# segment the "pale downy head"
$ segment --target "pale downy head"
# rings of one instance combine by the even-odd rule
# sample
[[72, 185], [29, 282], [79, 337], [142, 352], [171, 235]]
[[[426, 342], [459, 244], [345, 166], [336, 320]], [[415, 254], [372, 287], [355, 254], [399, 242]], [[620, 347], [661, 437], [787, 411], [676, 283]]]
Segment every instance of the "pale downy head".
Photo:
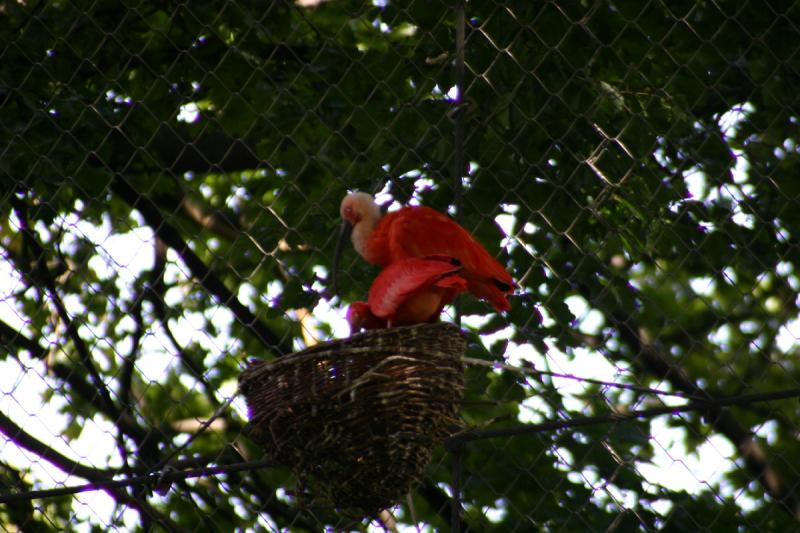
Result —
[[351, 240], [356, 250], [360, 255], [364, 256], [367, 242], [381, 217], [381, 212], [379, 207], [372, 196], [366, 193], [360, 192], [354, 192], [347, 195], [342, 201], [340, 207], [340, 214], [345, 223], [349, 223], [352, 227]]
[[343, 220], [342, 229], [335, 248], [332, 269], [332, 279], [331, 286], [334, 294], [338, 292], [338, 273], [343, 243], [349, 235], [356, 251], [363, 257], [365, 252], [368, 240], [381, 217], [381, 212], [373, 197], [368, 194], [360, 192], [355, 192], [347, 195], [340, 204], [340, 214]]

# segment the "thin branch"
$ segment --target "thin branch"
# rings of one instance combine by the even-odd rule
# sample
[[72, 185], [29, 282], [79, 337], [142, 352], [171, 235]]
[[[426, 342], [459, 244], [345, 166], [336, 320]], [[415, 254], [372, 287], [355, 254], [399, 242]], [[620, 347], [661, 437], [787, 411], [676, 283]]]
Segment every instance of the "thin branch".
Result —
[[[139, 354], [141, 340], [146, 329], [143, 317], [143, 304], [151, 287], [144, 284], [134, 295], [133, 302], [128, 314], [133, 317], [136, 327], [132, 335], [130, 352], [124, 359], [120, 373], [118, 395], [123, 409], [129, 412], [131, 411], [130, 393], [132, 385], [135, 361]], [[153, 280], [160, 280], [163, 285], [163, 271], [166, 260], [166, 250], [159, 250], [164, 246], [160, 240], [156, 239], [153, 268], [148, 274], [151, 285], [155, 284]]]
[[220, 401], [216, 397], [214, 388], [203, 373], [203, 369], [194, 362], [186, 351], [179, 343], [169, 327], [166, 316], [159, 317], [159, 321], [169, 341], [176, 352], [181, 362], [186, 368], [191, 376], [200, 383], [204, 390], [206, 396], [211, 404], [216, 407], [220, 406]]
[[[78, 367], [73, 367], [57, 363], [50, 365], [50, 369], [59, 377], [70, 384], [87, 401], [92, 404], [121, 430], [132, 438], [140, 447], [139, 454], [140, 458], [153, 458], [157, 456], [157, 432], [143, 428], [137, 424], [130, 414], [118, 408], [112, 400], [109, 390], [98, 371], [88, 347], [80, 335], [75, 321], [71, 318], [50, 274], [45, 251], [27, 224], [27, 205], [18, 197], [11, 195], [10, 199], [18, 218], [23, 237], [33, 256], [34, 263], [28, 271], [22, 271], [28, 280], [44, 285], [47, 293], [56, 309], [60, 321], [65, 325], [67, 333], [80, 358], [81, 364], [88, 375], [90, 382], [84, 380]], [[15, 266], [20, 269], [26, 265], [26, 261], [16, 261]], [[25, 345], [32, 346], [33, 341], [26, 340]]]
[[[135, 423], [131, 416], [120, 413], [114, 405], [110, 411], [105, 405], [95, 405], [100, 413], [116, 424], [124, 433], [132, 438], [140, 448], [140, 455], [155, 452], [157, 449], [156, 432], [145, 429]], [[84, 378], [77, 368], [63, 363], [55, 362], [48, 367], [49, 372], [66, 384], [84, 400], [91, 403], [96, 398], [96, 388]], [[44, 359], [48, 353], [39, 344], [0, 320], [0, 340], [6, 349], [15, 354], [21, 350], [27, 350], [35, 359]]]
[[[113, 485], [106, 487], [102, 485], [120, 472], [116, 470], [100, 469], [82, 464], [63, 455], [24, 431], [21, 427], [0, 411], [0, 431], [18, 446], [33, 453], [49, 462], [67, 474], [76, 476], [91, 480], [105, 490], [115, 499], [137, 510], [163, 525], [172, 531], [179, 531], [183, 529], [156, 510], [145, 501], [133, 497], [123, 491], [115, 490]], [[0, 503], [32, 499], [27, 493], [0, 495]]]
[[17, 328], [13, 328], [0, 320], [0, 346], [17, 355], [17, 352], [23, 350], [29, 352], [34, 359], [45, 359], [48, 353], [48, 351], [32, 340], [28, 338], [23, 334]]
[[220, 405], [212, 415], [207, 420], [203, 421], [195, 432], [191, 434], [187, 440], [182, 444], [163, 457], [152, 469], [157, 470], [165, 466], [182, 451], [188, 448], [190, 444], [210, 427], [217, 419], [221, 417], [230, 406], [238, 395], [238, 391]]
[[135, 363], [138, 356], [142, 337], [145, 331], [145, 326], [142, 314], [142, 295], [140, 291], [134, 297], [133, 307], [128, 311], [128, 315], [132, 317], [136, 326], [131, 336], [131, 348], [127, 356], [124, 356], [121, 367], [118, 380], [117, 396], [122, 410], [130, 413], [132, 404], [130, 399]]
[[[416, 492], [423, 498], [439, 517], [447, 526], [447, 531], [453, 531], [451, 519], [451, 499], [444, 491], [435, 485], [429, 480], [425, 480], [421, 485], [416, 488]], [[468, 530], [468, 526], [462, 522], [459, 531], [464, 531]]]
[[526, 424], [512, 427], [484, 430], [466, 429], [451, 436], [445, 443], [450, 446], [452, 442], [477, 440], [572, 428], [608, 423], [647, 419], [668, 414], [676, 414], [686, 412], [698, 412], [705, 413], [718, 411], [723, 407], [737, 405], [748, 405], [752, 403], [783, 400], [793, 398], [800, 398], [800, 387], [786, 390], [728, 397], [720, 397], [694, 401], [678, 406], [667, 406], [656, 408], [613, 413], [545, 422], [537, 424]]
[[[112, 480], [113, 476], [120, 474], [119, 470], [94, 468], [80, 463], [63, 455], [24, 431], [21, 427], [0, 411], [0, 431], [18, 446], [31, 452], [51, 463], [65, 473], [92, 481], [88, 484], [80, 487], [94, 487], [94, 489], [87, 488], [76, 490], [72, 487], [11, 494], [0, 494], [0, 504], [34, 499], [38, 497], [67, 495], [90, 490], [103, 489], [118, 501], [131, 507], [166, 527], [171, 531], [183, 531], [183, 529], [143, 500], [118, 489], [139, 484], [138, 480], [154, 477], [151, 475], [137, 476], [116, 481]], [[169, 481], [169, 473], [156, 477], [160, 482]]]
[[116, 470], [100, 469], [84, 465], [65, 456], [26, 432], [4, 413], [0, 412], [0, 431], [18, 446], [27, 450], [46, 460], [66, 473], [95, 481], [107, 479], [120, 472]]
[[47, 498], [100, 490], [115, 489], [143, 485], [157, 487], [192, 478], [207, 477], [234, 472], [256, 470], [275, 466], [274, 462], [269, 460], [254, 461], [182, 470], [175, 470], [171, 469], [163, 472], [157, 472], [116, 480], [108, 478], [101, 479], [87, 484], [39, 490], [10, 494], [0, 494], [0, 504], [18, 501]]
[[302, 527], [309, 531], [325, 531], [319, 522], [315, 522], [310, 519], [301, 511], [278, 499], [275, 495], [275, 487], [266, 485], [253, 471], [249, 477], [243, 477], [240, 472], [229, 472], [228, 477], [229, 485], [236, 486], [258, 498], [258, 502], [253, 503], [273, 517], [281, 517], [286, 524]]
[[[49, 462], [67, 474], [78, 476], [93, 481], [90, 485], [96, 485], [110, 494], [114, 499], [135, 509], [164, 526], [171, 531], [184, 531], [181, 527], [156, 510], [145, 501], [131, 496], [123, 491], [117, 490], [110, 479], [120, 471], [90, 467], [66, 457], [27, 433], [4, 413], [0, 412], [0, 432], [4, 433], [16, 445], [33, 453]], [[0, 504], [32, 499], [31, 492], [12, 494], [0, 494]], [[76, 492], [64, 492], [56, 495], [71, 494]], [[62, 489], [52, 489], [58, 491]]]
[[594, 384], [610, 388], [616, 388], [661, 396], [671, 396], [692, 399], [701, 399], [707, 396], [703, 396], [689, 395], [680, 391], [673, 392], [660, 390], [631, 384], [617, 383], [551, 371], [539, 370], [533, 368], [519, 367], [502, 363], [496, 361], [465, 357], [461, 360], [468, 364], [487, 367], [496, 369], [500, 369], [525, 375], [538, 376], [547, 376]]
[[[184, 218], [202, 229], [207, 230], [227, 240], [232, 241], [237, 238], [243, 229], [233, 213], [211, 208], [200, 203], [183, 192], [173, 194], [159, 194], [152, 197], [154, 203], [166, 211], [182, 214]], [[177, 181], [175, 186], [181, 186]]]
[[236, 297], [195, 253], [175, 229], [164, 218], [156, 205], [148, 198], [139, 194], [122, 176], [116, 174], [111, 185], [112, 190], [132, 208], [140, 212], [148, 224], [165, 243], [175, 250], [190, 270], [195, 279], [211, 294], [215, 296], [221, 304], [227, 306], [242, 325], [246, 328], [268, 349], [280, 355], [291, 352], [291, 346], [287, 341], [283, 340], [245, 306]]
[[[762, 485], [770, 496], [779, 502], [784, 509], [796, 520], [800, 520], [800, 501], [792, 488], [788, 487], [782, 475], [770, 465], [766, 453], [748, 428], [743, 427], [730, 412], [724, 410], [722, 405], [713, 404], [714, 399], [704, 390], [695, 384], [685, 371], [653, 344], [642, 338], [640, 329], [631, 316], [623, 309], [616, 309], [603, 298], [594, 298], [591, 289], [583, 284], [577, 284], [578, 292], [608, 317], [612, 325], [619, 331], [622, 342], [636, 355], [636, 359], [650, 374], [670, 382], [673, 388], [694, 397], [707, 398], [712, 402], [702, 409], [704, 416], [714, 429], [726, 437], [735, 445], [745, 461], [747, 469]], [[565, 277], [569, 278], [569, 273], [565, 273]]]
[[[128, 313], [134, 320], [135, 328], [131, 335], [131, 347], [129, 352], [123, 359], [119, 373], [117, 393], [120, 409], [128, 416], [133, 417], [133, 403], [131, 399], [131, 393], [136, 360], [140, 352], [141, 342], [146, 329], [142, 314], [144, 294], [145, 288], [141, 288], [135, 293], [132, 305]], [[116, 441], [126, 475], [131, 475], [131, 465], [130, 456], [124, 438], [122, 430], [117, 427]]]
[[[0, 320], [0, 339], [3, 347], [16, 356], [18, 351], [23, 350], [30, 352], [35, 359], [44, 359], [47, 354], [47, 350], [43, 348], [37, 343], [20, 332]], [[82, 379], [81, 374], [71, 367], [62, 363], [54, 363], [48, 368], [51, 373], [66, 383], [74, 390], [80, 394], [82, 398], [89, 402], [93, 400], [96, 392], [93, 385]], [[113, 420], [117, 415], [116, 411], [108, 412], [101, 408], [98, 410]], [[141, 430], [141, 436], [137, 431], [132, 431], [134, 439], [138, 435], [143, 438], [145, 430]]]
[[[166, 269], [168, 248], [162, 239], [156, 236], [153, 250], [154, 254], [153, 267], [147, 274], [148, 280], [137, 295], [135, 301], [134, 308], [139, 316], [135, 318], [137, 322], [137, 333], [139, 329], [139, 324], [141, 320], [142, 304], [145, 299], [153, 305], [154, 313], [183, 365], [188, 369], [193, 378], [200, 382], [210, 403], [216, 407], [220, 404], [215, 394], [215, 390], [205, 377], [203, 369], [194, 362], [186, 351], [179, 343], [169, 327], [165, 296], [167, 288], [164, 277]], [[134, 342], [138, 347], [138, 338], [134, 338]]]
[[[745, 405], [734, 403], [718, 403], [718, 398], [711, 398], [707, 392], [696, 385], [681, 368], [665, 356], [656, 348], [642, 339], [638, 329], [628, 319], [617, 324], [622, 339], [638, 356], [648, 371], [657, 376], [668, 380], [677, 389], [694, 396], [702, 396], [709, 398], [704, 409], [700, 409], [712, 427], [727, 437], [736, 447], [742, 456], [749, 471], [762, 485], [773, 498], [796, 520], [800, 520], [800, 503], [794, 490], [786, 484], [782, 474], [770, 464], [765, 450], [754, 437], [751, 431], [745, 427], [728, 411], [721, 409], [725, 405]], [[748, 396], [738, 396], [744, 398]]]
[[110, 410], [116, 410], [108, 389], [97, 369], [88, 347], [79, 333], [78, 328], [66, 308], [57, 290], [48, 266], [45, 251], [29, 227], [27, 217], [27, 205], [15, 195], [11, 195], [10, 199], [19, 222], [24, 241], [31, 251], [35, 262], [34, 272], [29, 273], [29, 278], [43, 283], [61, 321], [65, 324], [67, 333], [73, 344], [96, 389], [97, 398]]
[[[43, 533], [51, 531], [52, 527], [45, 525], [46, 517], [37, 511], [31, 501], [20, 501], [4, 505], [3, 528], [10, 531], [27, 531], [35, 533]], [[12, 490], [16, 488], [26, 486], [26, 477], [20, 470], [0, 460], [0, 490]]]
[[[7, 417], [1, 416], [0, 421], [6, 434], [21, 446], [41, 456], [66, 472], [97, 482], [102, 482], [118, 472], [92, 469], [73, 461], [43, 444], [23, 431]], [[143, 429], [134, 423], [129, 415], [121, 413], [112, 402], [101, 402], [97, 406], [98, 410], [104, 413], [124, 431], [132, 436], [140, 448], [138, 456], [151, 464], [156, 463], [157, 444], [154, 438], [156, 432]], [[145, 500], [130, 495], [123, 491], [110, 487], [105, 490], [121, 503], [139, 511], [145, 521], [149, 519], [172, 531], [181, 531], [180, 527], [157, 511]], [[61, 363], [56, 363], [49, 368], [55, 375], [71, 385], [74, 390], [88, 401], [95, 403], [98, 387], [85, 381], [76, 369]], [[0, 322], [0, 338], [10, 351], [16, 352], [22, 349], [29, 351], [33, 357], [43, 359], [47, 353], [39, 344], [28, 338], [6, 324]], [[61, 304], [59, 316], [63, 317], [63, 302], [58, 299]], [[49, 285], [52, 294], [55, 288], [52, 281]], [[43, 258], [41, 252], [38, 257]]]

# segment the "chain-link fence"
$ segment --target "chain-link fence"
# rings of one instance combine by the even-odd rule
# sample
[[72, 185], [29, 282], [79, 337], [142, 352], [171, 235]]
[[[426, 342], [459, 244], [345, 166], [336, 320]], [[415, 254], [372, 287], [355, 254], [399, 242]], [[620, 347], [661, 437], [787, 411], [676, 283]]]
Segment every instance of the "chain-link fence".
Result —
[[[800, 366], [798, 362], [799, 164], [800, 1], [726, 1], [438, 2], [347, 1], [135, 2], [0, 1], [0, 247], [0, 433], [0, 526], [9, 531], [447, 530], [464, 531], [796, 530], [800, 519]], [[320, 341], [347, 336], [346, 305], [365, 298], [378, 269], [346, 247], [336, 292], [331, 271], [343, 196], [352, 189], [370, 192], [390, 210], [421, 203], [452, 215], [508, 269], [518, 285], [506, 314], [469, 295], [460, 296], [441, 318], [459, 323], [467, 333], [466, 391], [457, 426], [425, 470], [424, 479], [385, 513], [356, 517], [305, 494], [287, 466], [274, 463], [246, 434], [247, 413], [236, 386], [248, 358], [272, 359]]]

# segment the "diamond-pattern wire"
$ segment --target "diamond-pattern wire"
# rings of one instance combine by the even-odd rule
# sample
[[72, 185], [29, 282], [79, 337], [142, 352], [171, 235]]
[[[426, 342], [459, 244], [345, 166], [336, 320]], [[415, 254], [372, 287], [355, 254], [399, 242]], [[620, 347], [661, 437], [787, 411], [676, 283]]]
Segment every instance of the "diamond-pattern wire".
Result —
[[[718, 3], [596, 2], [585, 8], [550, 2], [533, 7], [467, 2], [465, 108], [453, 114], [454, 8], [449, 4], [377, 2], [368, 7], [321, 2], [205, 6], [130, 6], [116, 14], [100, 1], [9, 5], [10, 38], [0, 49], [0, 101], [19, 114], [1, 113], [3, 201], [23, 203], [67, 313], [59, 318], [11, 209], [0, 222], [2, 261], [21, 274], [2, 296], [12, 303], [17, 336], [0, 329], [6, 362], [19, 374], [4, 394], [18, 424], [35, 415], [51, 419], [52, 435], [35, 435], [44, 447], [49, 437], [65, 443], [73, 460], [95, 469], [107, 464], [127, 475], [146, 473], [185, 439], [227, 397], [243, 356], [272, 356], [210, 286], [222, 284], [284, 345], [338, 334], [313, 308], [321, 300], [336, 307], [365, 293], [374, 270], [349, 257], [344, 295], [331, 295], [317, 267], [329, 267], [339, 200], [346, 189], [372, 190], [387, 178], [391, 195], [456, 208], [456, 216], [486, 244], [497, 214], [517, 213], [506, 255], [523, 291], [510, 315], [486, 327], [488, 334], [508, 327], [517, 346], [538, 346], [520, 361], [566, 373], [587, 348], [623, 383], [680, 390], [688, 394], [733, 395], [799, 386], [791, 356], [796, 350], [793, 221], [798, 191], [779, 181], [798, 151], [783, 117], [800, 113], [782, 85], [796, 75], [799, 6], [749, 0], [727, 10]], [[434, 508], [423, 521], [475, 530], [508, 519], [507, 530], [522, 530], [515, 517], [548, 529], [656, 528], [675, 520], [708, 530], [730, 523], [726, 500], [791, 493], [799, 476], [793, 449], [780, 437], [797, 433], [795, 413], [775, 403], [743, 409], [719, 422], [684, 412], [670, 417], [685, 439], [737, 464], [712, 482], [693, 472], [693, 489], [720, 504], [706, 513], [673, 507], [655, 512], [650, 500], [670, 497], [627, 479], [650, 481], [643, 468], [657, 448], [675, 465], [687, 460], [652, 434], [650, 424], [545, 432], [528, 441], [513, 437], [463, 445], [457, 462], [445, 450], [434, 460], [422, 507]], [[136, 512], [143, 526], [177, 527], [161, 504], [200, 516], [199, 528], [355, 528], [329, 509], [299, 509], [281, 472], [240, 474], [106, 494]], [[465, 404], [464, 424], [506, 424], [522, 401], [542, 418], [567, 419], [610, 411], [666, 405], [663, 399], [588, 384], [577, 392], [552, 377], [518, 380], [482, 368], [471, 373], [475, 396]], [[181, 236], [166, 255], [166, 278], [116, 260], [106, 236], [128, 234], [139, 224]], [[240, 433], [244, 418], [231, 409], [175, 459], [204, 465], [259, 453]], [[766, 455], [775, 440], [778, 483], [756, 484], [755, 455], [738, 455], [736, 447], [755, 446]], [[740, 106], [752, 100], [777, 109], [770, 117], [755, 105], [730, 132], [720, 124], [724, 108], [705, 114], [702, 105]], [[96, 400], [77, 343], [85, 343], [114, 404]], [[76, 436], [110, 426], [101, 458], [82, 449]], [[472, 349], [485, 358], [517, 358], [502, 340], [485, 338]], [[726, 176], [713, 152], [722, 146], [732, 161], [745, 160], [754, 176]], [[52, 387], [33, 408], [20, 401], [27, 375]], [[780, 512], [777, 504], [758, 515], [736, 509], [738, 522], [762, 528]], [[89, 511], [87, 521], [122, 529], [130, 514]], [[128, 181], [140, 199], [122, 203], [111, 181]], [[460, 152], [473, 167], [465, 180], [451, 180]], [[185, 104], [196, 104], [200, 115], [192, 124], [174, 119]], [[99, 238], [67, 219], [68, 214], [105, 229]], [[158, 224], [138, 213], [151, 200], [164, 219]], [[689, 191], [689, 171], [704, 172], [701, 194]], [[202, 274], [185, 263], [188, 249], [209, 267]], [[465, 320], [488, 310], [461, 299]], [[452, 146], [454, 119], [465, 126], [463, 144]], [[46, 463], [40, 450], [25, 464], [10, 465], [18, 470]], [[40, 469], [42, 486], [58, 483], [59, 475]], [[398, 518], [408, 522], [418, 510], [405, 505]], [[760, 158], [759, 142], [782, 153]], [[731, 453], [711, 438], [720, 435], [735, 445]], [[581, 301], [576, 316], [564, 301], [569, 297]], [[460, 496], [445, 502], [457, 476]], [[59, 510], [42, 511], [57, 527]], [[777, 47], [771, 34], [782, 34], [787, 44]], [[757, 130], [742, 142], [738, 128]], [[756, 179], [773, 184], [768, 196]], [[143, 253], [154, 243], [136, 239]], [[496, 406], [480, 414], [480, 400]], [[26, 490], [22, 475], [14, 490]]]

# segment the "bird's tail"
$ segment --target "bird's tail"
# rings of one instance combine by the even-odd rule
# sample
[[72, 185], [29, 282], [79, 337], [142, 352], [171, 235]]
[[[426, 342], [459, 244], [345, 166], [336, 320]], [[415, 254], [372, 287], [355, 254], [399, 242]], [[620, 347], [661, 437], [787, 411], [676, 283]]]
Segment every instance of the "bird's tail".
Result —
[[499, 282], [493, 279], [470, 279], [468, 282], [468, 291], [480, 299], [487, 300], [498, 312], [510, 311], [510, 304], [506, 296], [514, 289], [503, 282]]

